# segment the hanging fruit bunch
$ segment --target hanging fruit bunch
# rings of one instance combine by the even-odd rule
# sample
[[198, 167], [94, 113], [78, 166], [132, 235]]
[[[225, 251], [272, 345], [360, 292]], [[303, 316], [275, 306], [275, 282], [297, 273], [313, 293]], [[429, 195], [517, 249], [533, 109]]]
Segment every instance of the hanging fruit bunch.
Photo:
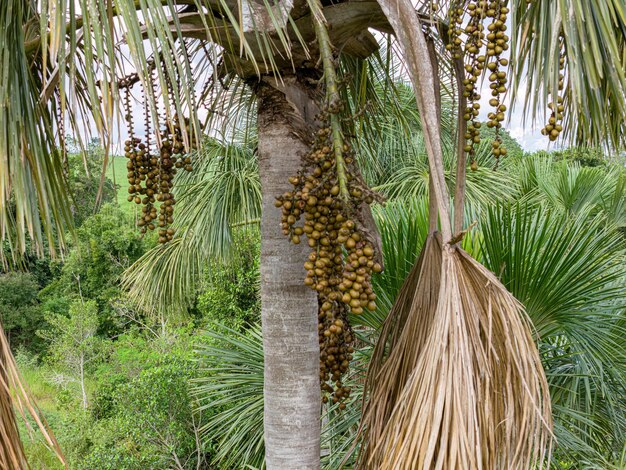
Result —
[[[509, 11], [507, 0], [472, 0], [464, 7], [464, 2], [455, 1], [451, 4], [449, 12], [450, 25], [448, 31], [449, 39], [446, 47], [454, 58], [463, 57], [465, 64], [464, 69], [466, 74], [463, 78], [463, 95], [467, 101], [467, 106], [462, 116], [468, 123], [464, 137], [466, 142], [463, 150], [469, 157], [472, 169], [476, 171], [475, 146], [481, 142], [480, 131], [481, 124], [478, 120], [481, 96], [476, 85], [484, 74], [488, 73], [492, 98], [488, 102], [494, 109], [488, 115], [487, 127], [495, 129], [495, 138], [492, 144], [492, 153], [496, 160], [496, 167], [500, 157], [508, 153], [502, 142], [500, 132], [507, 108], [502, 99], [507, 91], [507, 74], [503, 68], [508, 67], [508, 60], [502, 56], [504, 51], [509, 50], [509, 38], [506, 32], [506, 23]], [[465, 22], [463, 15], [467, 11], [469, 19], [463, 28]], [[462, 39], [463, 35], [465, 38], [464, 47]]]
[[497, 0], [489, 3], [489, 7], [487, 10], [487, 17], [491, 18], [492, 22], [488, 25], [487, 44], [487, 55], [490, 60], [487, 65], [488, 70], [491, 72], [489, 76], [490, 85], [492, 96], [490, 104], [495, 110], [488, 115], [487, 127], [494, 127], [496, 131], [496, 137], [492, 145], [492, 153], [496, 159], [496, 166], [500, 156], [505, 156], [507, 152], [506, 148], [502, 146], [502, 140], [499, 132], [505, 117], [506, 106], [502, 102], [502, 98], [506, 92], [507, 77], [505, 72], [502, 68], [508, 66], [508, 60], [501, 57], [502, 53], [509, 48], [508, 41], [509, 39], [505, 32], [507, 28], [506, 24], [507, 16], [509, 11], [506, 1]]
[[[282, 208], [282, 231], [295, 244], [306, 242], [311, 249], [308, 259], [304, 264], [306, 275], [304, 282], [318, 293], [319, 304], [318, 325], [320, 349], [320, 377], [323, 391], [330, 393], [335, 403], [345, 400], [350, 394], [350, 389], [342, 385], [341, 378], [347, 371], [352, 357], [354, 336], [348, 321], [348, 313], [361, 314], [367, 309], [372, 311], [376, 309], [376, 297], [371, 284], [372, 273], [382, 272], [382, 266], [377, 260], [377, 253], [361, 218], [362, 205], [371, 203], [378, 198], [365, 184], [356, 168], [354, 155], [351, 145], [344, 141], [340, 150], [336, 149], [329, 115], [336, 111], [327, 109], [320, 118], [323, 123], [316, 135], [310, 153], [305, 156], [302, 169], [289, 179], [294, 188], [276, 199], [276, 206]], [[343, 161], [339, 164], [336, 156], [340, 151]], [[327, 402], [329, 397], [324, 396], [322, 401]], [[345, 408], [345, 404], [341, 403], [340, 408]]]
[[[376, 297], [371, 284], [371, 274], [383, 271], [377, 250], [363, 218], [363, 210], [369, 210], [368, 205], [381, 198], [367, 187], [357, 168], [353, 147], [343, 135], [339, 114], [345, 109], [337, 90], [337, 79], [328, 35], [322, 22], [316, 20], [316, 30], [324, 66], [325, 89], [326, 101], [319, 106], [323, 110], [318, 118], [321, 124], [314, 137], [310, 152], [304, 157], [302, 169], [288, 180], [294, 188], [277, 197], [276, 206], [282, 208], [282, 231], [294, 244], [307, 243], [311, 251], [304, 265], [306, 272], [304, 283], [316, 291], [318, 296], [318, 328], [320, 351], [320, 382], [323, 393], [322, 402], [339, 403], [339, 409], [345, 409], [345, 402], [352, 392], [342, 381], [353, 357], [354, 335], [348, 320], [348, 313], [361, 314], [366, 310], [376, 310]], [[320, 4], [311, 2], [313, 8]]]
[[[556, 102], [552, 102], [548, 104], [551, 114], [545, 127], [541, 131], [542, 134], [547, 136], [551, 141], [555, 141], [559, 136], [563, 129], [562, 125], [564, 108], [563, 101], [563, 97], [558, 93], [556, 97]], [[559, 75], [558, 88], [559, 92], [563, 92], [564, 84], [565, 52], [565, 44], [563, 34], [561, 30], [559, 37], [559, 43], [560, 47], [559, 54]]]
[[[477, 164], [475, 158], [475, 146], [480, 143], [480, 131], [481, 123], [478, 119], [480, 108], [479, 100], [482, 96], [478, 93], [477, 84], [478, 80], [482, 75], [485, 68], [486, 56], [480, 53], [484, 37], [484, 27], [482, 23], [485, 15], [485, 10], [476, 4], [472, 3], [468, 5], [470, 19], [465, 29], [467, 37], [464, 50], [465, 64], [464, 69], [466, 74], [463, 80], [463, 92], [467, 105], [463, 118], [467, 123], [465, 138], [466, 142], [464, 150], [469, 156], [470, 168], [474, 169]], [[457, 34], [460, 34], [457, 27]]]
[[161, 203], [158, 219], [159, 235], [159, 243], [165, 243], [171, 240], [175, 232], [173, 228], [169, 227], [173, 222], [174, 205], [176, 201], [172, 192], [174, 177], [178, 169], [183, 168], [187, 171], [192, 171], [191, 157], [186, 153], [178, 120], [175, 118], [173, 122], [166, 122], [161, 135], [161, 145], [159, 151], [159, 161], [158, 172], [153, 183], [156, 187], [158, 192], [155, 199]]
[[[449, 41], [446, 47], [451, 52], [453, 59], [460, 59], [462, 56], [462, 41], [461, 36], [463, 32], [462, 26], [464, 10], [459, 4], [452, 4], [449, 13], [450, 22], [449, 27]], [[435, 11], [433, 8], [433, 14]]]
[[[143, 234], [158, 227], [159, 243], [166, 243], [172, 239], [175, 232], [172, 227], [175, 199], [172, 192], [174, 177], [178, 169], [193, 170], [191, 159], [184, 146], [182, 132], [176, 115], [172, 121], [162, 118], [164, 124], [160, 134], [160, 145], [158, 151], [153, 150], [151, 139], [153, 125], [144, 92], [145, 141], [135, 136], [135, 130], [131, 103], [130, 88], [139, 80], [136, 73], [121, 80], [119, 86], [125, 93], [123, 103], [129, 138], [125, 142], [124, 150], [127, 161], [129, 192], [128, 200], [142, 206], [142, 213], [137, 224]], [[189, 121], [185, 118], [184, 123], [189, 129]], [[150, 82], [154, 84], [154, 79]]]

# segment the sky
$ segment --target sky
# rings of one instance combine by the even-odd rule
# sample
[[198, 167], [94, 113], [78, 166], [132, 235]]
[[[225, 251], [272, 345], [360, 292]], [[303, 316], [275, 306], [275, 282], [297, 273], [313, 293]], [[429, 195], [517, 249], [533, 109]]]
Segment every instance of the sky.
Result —
[[[512, 137], [517, 140], [524, 150], [529, 151], [546, 150], [558, 148], [558, 144], [550, 143], [549, 139], [540, 133], [541, 129], [545, 123], [539, 121], [534, 123], [529, 119], [525, 122], [523, 118], [523, 103], [525, 99], [525, 89], [526, 83], [522, 82], [518, 91], [518, 105], [512, 108], [510, 106], [509, 94], [505, 97], [504, 102], [509, 110], [507, 118], [503, 124]], [[487, 115], [492, 109], [488, 102], [491, 97], [491, 91], [489, 87], [489, 81], [485, 79], [482, 84], [481, 93], [481, 109], [479, 117], [480, 121], [487, 121]], [[113, 132], [112, 136], [113, 144], [112, 153], [117, 154], [122, 153], [123, 142], [127, 137], [127, 133], [125, 123], [121, 123]], [[135, 101], [133, 105], [133, 111], [136, 135], [143, 136], [145, 125], [143, 121], [143, 105], [139, 102]], [[133, 90], [134, 97], [141, 96], [137, 85]], [[206, 110], [200, 110], [199, 119], [203, 119], [206, 115]], [[381, 39], [381, 34], [371, 29], [376, 38]], [[128, 51], [123, 48], [124, 55], [128, 58]], [[510, 59], [505, 52], [504, 57]], [[146, 42], [148, 48], [150, 43]]]
[[[509, 114], [508, 119], [504, 124], [505, 129], [509, 132], [512, 137], [517, 140], [524, 150], [529, 152], [541, 150], [546, 150], [558, 148], [554, 143], [551, 143], [547, 137], [542, 135], [540, 131], [545, 124], [541, 122], [532, 123], [529, 118], [526, 123], [523, 118], [523, 103], [525, 96], [523, 88], [526, 84], [522, 84], [518, 98], [518, 105], [511, 109], [508, 94], [505, 99], [505, 103], [509, 109]], [[485, 80], [481, 90], [481, 112], [478, 118], [482, 121], [487, 121], [487, 115], [492, 109], [488, 102], [491, 97], [488, 80]], [[136, 133], [139, 137], [143, 135], [145, 126], [143, 120], [143, 107], [140, 102], [135, 102], [133, 106], [133, 114], [135, 117], [135, 125]], [[120, 129], [115, 129], [113, 137], [114, 144], [113, 153], [121, 153], [121, 145], [127, 136], [126, 128], [123, 124]], [[201, 110], [201, 114], [200, 119], [206, 116], [206, 112]], [[135, 90], [134, 95], [139, 95]]]

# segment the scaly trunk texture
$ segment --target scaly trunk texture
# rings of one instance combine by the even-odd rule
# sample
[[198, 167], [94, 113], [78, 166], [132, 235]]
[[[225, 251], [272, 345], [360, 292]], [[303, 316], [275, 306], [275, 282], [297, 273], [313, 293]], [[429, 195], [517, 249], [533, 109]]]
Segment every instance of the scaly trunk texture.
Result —
[[319, 348], [317, 326], [318, 303], [315, 292], [303, 284], [304, 270], [303, 265], [307, 255], [307, 245], [293, 245], [281, 231], [281, 211], [274, 206], [275, 197], [290, 189], [289, 177], [296, 174], [301, 165], [301, 157], [309, 150], [305, 139], [308, 123], [313, 123], [316, 110], [315, 104], [294, 78], [283, 77], [283, 84], [273, 86], [263, 83], [258, 89], [258, 145], [262, 194], [261, 245], [261, 294], [264, 353], [264, 426], [267, 470], [299, 470], [320, 469], [320, 409]]

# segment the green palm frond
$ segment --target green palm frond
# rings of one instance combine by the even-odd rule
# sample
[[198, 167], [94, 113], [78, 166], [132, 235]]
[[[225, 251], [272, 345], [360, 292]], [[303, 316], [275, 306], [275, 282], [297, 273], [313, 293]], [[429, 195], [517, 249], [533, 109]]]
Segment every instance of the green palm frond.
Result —
[[[345, 92], [348, 109], [346, 123], [358, 137], [360, 167], [370, 185], [377, 186], [383, 183], [387, 175], [395, 169], [400, 160], [395, 159], [410, 153], [410, 144], [412, 136], [421, 133], [421, 121], [414, 103], [415, 97], [403, 69], [404, 65], [398, 50], [397, 41], [392, 37], [384, 37], [379, 41], [380, 49], [365, 60], [347, 56], [341, 56], [342, 73], [347, 83]], [[444, 60], [440, 68], [441, 96], [442, 107], [446, 111], [453, 108], [454, 94], [453, 78]], [[442, 112], [442, 138], [445, 146], [452, 147], [455, 130], [455, 114], [450, 112]], [[442, 45], [436, 50], [441, 54]]]
[[626, 174], [620, 174], [615, 182], [614, 190], [612, 194], [602, 200], [601, 205], [601, 210], [608, 218], [612, 223], [621, 228], [626, 227]]
[[621, 264], [623, 255], [621, 236], [600, 217], [590, 221], [586, 218], [570, 219], [569, 215], [547, 210], [534, 210], [530, 207], [510, 208], [502, 206], [488, 209], [486, 222], [483, 230], [484, 238], [485, 261], [490, 267], [525, 305], [540, 337], [552, 336], [564, 323], [579, 319], [584, 322], [586, 310], [591, 306], [598, 311], [608, 310], [613, 312], [625, 306], [619, 294], [626, 271]]
[[516, 181], [518, 192], [520, 198], [532, 199], [537, 197], [538, 188], [547, 175], [551, 175], [553, 170], [554, 162], [551, 156], [540, 151], [539, 153], [521, 158], [516, 160], [515, 164], [516, 170]]
[[[158, 114], [157, 103], [160, 95], [154, 89], [167, 90], [167, 83], [175, 83], [172, 103], [165, 97], [167, 114], [182, 117], [184, 109], [193, 108], [191, 66], [186, 54], [177, 53], [176, 36], [170, 32], [166, 10], [174, 6], [163, 0], [121, 0], [114, 3], [94, 0], [61, 0], [57, 2], [32, 2], [21, 0], [9, 0], [0, 7], [0, 43], [14, 46], [2, 49], [0, 75], [0, 126], [5, 135], [0, 144], [0, 231], [3, 239], [10, 238], [10, 244], [17, 253], [25, 250], [25, 236], [33, 238], [40, 253], [44, 236], [53, 254], [55, 246], [64, 246], [64, 232], [72, 226], [69, 196], [63, 166], [65, 148], [64, 139], [65, 133], [73, 133], [81, 145], [93, 131], [99, 134], [108, 154], [111, 148], [111, 137], [119, 116], [119, 94], [117, 79], [129, 70], [136, 73], [145, 90], [149, 90], [146, 106], [153, 117]], [[163, 66], [153, 78], [151, 65], [155, 61]], [[132, 63], [129, 67], [127, 52]]]
[[233, 228], [245, 229], [249, 226], [254, 227], [261, 213], [261, 193], [256, 155], [256, 136], [237, 136], [229, 143], [214, 139], [206, 139], [196, 158], [196, 166], [193, 172], [180, 174], [176, 179], [177, 209], [174, 226], [178, 234], [171, 243], [154, 247], [124, 273], [123, 283], [129, 290], [130, 298], [148, 311], [173, 312], [184, 312], [192, 299], [198, 281], [208, 259], [225, 260], [230, 252]]
[[[429, 177], [428, 162], [423, 140], [420, 134], [412, 136], [410, 140], [402, 142], [401, 137], [391, 134], [389, 138], [391, 142], [390, 152], [402, 144], [401, 153], [394, 155], [394, 171], [389, 175], [387, 180], [377, 188], [393, 199], [402, 199], [409, 200], [428, 196], [428, 181]], [[510, 200], [515, 194], [515, 183], [514, 174], [510, 172], [508, 163], [506, 159], [498, 171], [493, 171], [493, 158], [490, 153], [491, 145], [486, 139], [478, 148], [475, 157], [478, 164], [478, 171], [467, 171], [467, 180], [466, 197], [468, 207], [480, 205], [485, 206], [495, 200]], [[444, 153], [444, 168], [446, 180], [449, 190], [453, 191], [456, 180], [455, 163], [456, 155], [450, 146]], [[386, 152], [388, 148], [384, 145], [388, 139], [383, 139], [379, 152]]]
[[587, 215], [593, 217], [600, 213], [607, 217], [610, 222], [619, 227], [626, 227], [626, 203], [624, 197], [626, 174], [620, 165], [610, 165], [606, 167], [585, 167], [569, 161], [555, 161], [550, 154], [538, 153], [538, 154], [515, 159], [508, 167], [514, 176], [518, 199], [551, 208], [575, 216]]
[[217, 448], [213, 463], [224, 469], [239, 469], [248, 466], [259, 469], [264, 468], [265, 452], [263, 434], [263, 344], [260, 326], [252, 326], [243, 334], [219, 325], [215, 331], [207, 331], [205, 340], [198, 346], [198, 363], [201, 371], [200, 378], [195, 380], [193, 393], [197, 399], [201, 410], [209, 412], [211, 416], [201, 431], [204, 439]]
[[[590, 220], [586, 215], [575, 218], [558, 211], [534, 210], [527, 206], [502, 206], [488, 209], [483, 225], [483, 251], [486, 264], [525, 306], [535, 328], [555, 407], [557, 442], [561, 442], [556, 451], [555, 458], [575, 459], [581, 443], [586, 445], [587, 457], [598, 461], [611, 460], [615, 446], [623, 443], [626, 419], [624, 412], [625, 369], [623, 312], [626, 305], [623, 296], [626, 280], [623, 239], [601, 216]], [[577, 443], [576, 447], [568, 448], [568, 442]], [[561, 441], [559, 432], [564, 433]]]
[[560, 164], [555, 167], [551, 178], [540, 181], [539, 187], [553, 207], [559, 207], [573, 215], [580, 214], [591, 211], [613, 195], [616, 189], [617, 171], [609, 171], [599, 168], [580, 167], [574, 164]]
[[230, 143], [224, 143], [215, 139], [210, 139], [203, 146], [197, 158], [196, 167], [192, 173], [183, 174], [175, 181], [180, 195], [178, 201], [180, 206], [176, 218], [175, 226], [183, 239], [196, 238], [205, 256], [215, 256], [222, 259], [227, 257], [232, 239], [231, 231], [233, 225], [252, 223], [260, 217], [260, 206], [261, 194], [256, 153], [256, 135], [237, 138]]
[[517, 1], [511, 3], [513, 48], [511, 52], [514, 81], [512, 90], [514, 101], [523, 101], [526, 114], [543, 119], [547, 104], [557, 99], [559, 75], [559, 33], [562, 33], [565, 46], [564, 95], [564, 134], [570, 141], [582, 144], [611, 144], [619, 149], [626, 143], [624, 118], [626, 111], [626, 6], [623, 0], [556, 0], [552, 1]]
[[8, 240], [14, 254], [26, 251], [26, 236], [34, 238], [37, 254], [43, 254], [43, 241], [45, 237], [53, 253], [56, 245], [55, 234], [60, 245], [63, 245], [63, 232], [72, 223], [68, 204], [63, 205], [59, 201], [68, 201], [67, 185], [63, 173], [61, 156], [55, 145], [55, 109], [39, 99], [45, 74], [51, 73], [49, 69], [42, 66], [31, 68], [25, 46], [29, 38], [36, 33], [37, 14], [32, 5], [22, 0], [9, 0], [0, 4], [0, 43], [4, 45], [0, 50], [0, 173], [0, 237]]

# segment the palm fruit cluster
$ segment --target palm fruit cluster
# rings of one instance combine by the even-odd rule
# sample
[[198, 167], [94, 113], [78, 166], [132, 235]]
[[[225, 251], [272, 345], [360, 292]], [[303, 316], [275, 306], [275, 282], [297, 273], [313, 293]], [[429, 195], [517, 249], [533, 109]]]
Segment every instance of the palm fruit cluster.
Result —
[[487, 67], [490, 72], [489, 78], [492, 97], [490, 104], [495, 110], [488, 115], [487, 127], [495, 127], [496, 131], [496, 138], [492, 144], [492, 153], [497, 161], [500, 156], [506, 155], [507, 151], [503, 146], [499, 131], [505, 118], [506, 105], [502, 104], [502, 97], [506, 92], [507, 77], [506, 72], [500, 68], [508, 65], [507, 59], [501, 57], [502, 53], [509, 48], [509, 38], [505, 32], [507, 28], [506, 23], [509, 10], [507, 6], [507, 0], [492, 0], [489, 4], [485, 15], [493, 21], [488, 25], [487, 44], [487, 55], [489, 60]]
[[282, 208], [282, 231], [294, 244], [307, 243], [311, 251], [304, 265], [306, 272], [304, 283], [317, 292], [319, 301], [318, 324], [320, 351], [320, 379], [324, 404], [331, 400], [343, 410], [351, 389], [343, 385], [342, 378], [347, 371], [354, 351], [352, 344], [354, 336], [348, 320], [348, 313], [361, 314], [365, 309], [376, 310], [376, 295], [372, 288], [371, 279], [372, 273], [381, 271], [382, 267], [377, 261], [377, 253], [360, 219], [361, 204], [371, 204], [377, 197], [364, 183], [355, 165], [353, 152], [349, 143], [343, 143], [342, 153], [345, 164], [345, 194], [341, 190], [342, 184], [338, 174], [331, 129], [327, 119], [322, 116], [323, 125], [317, 132], [310, 153], [305, 156], [302, 169], [289, 180], [293, 189], [276, 198], [276, 206]]
[[484, 17], [484, 9], [475, 3], [468, 4], [468, 11], [470, 19], [465, 29], [467, 37], [464, 50], [465, 56], [465, 70], [466, 74], [463, 80], [463, 95], [466, 99], [467, 106], [465, 110], [463, 118], [467, 121], [467, 126], [465, 136], [466, 141], [464, 150], [469, 156], [472, 170], [476, 166], [475, 155], [475, 146], [480, 143], [480, 130], [481, 124], [478, 118], [480, 107], [479, 101], [481, 97], [477, 90], [477, 84], [478, 80], [482, 75], [485, 68], [486, 56], [480, 54], [483, 41], [485, 36], [482, 21]]
[[142, 213], [138, 223], [141, 233], [145, 233], [149, 230], [154, 230], [158, 227], [159, 243], [165, 243], [173, 239], [175, 231], [170, 226], [173, 222], [173, 218], [175, 199], [172, 192], [174, 179], [177, 169], [182, 168], [189, 172], [193, 169], [190, 156], [186, 152], [182, 137], [182, 133], [177, 118], [172, 122], [166, 122], [161, 134], [161, 142], [158, 154], [152, 151], [149, 136], [151, 135], [149, 113], [146, 108], [145, 113], [147, 138], [145, 142], [134, 136], [134, 124], [130, 100], [130, 94], [127, 89], [124, 99], [125, 115], [129, 137], [125, 142], [124, 150], [127, 161], [129, 192], [128, 200], [142, 206]]
[[[548, 136], [551, 141], [555, 141], [559, 136], [563, 129], [562, 124], [564, 108], [562, 96], [557, 95], [556, 100], [548, 104], [551, 114], [546, 125], [542, 130], [542, 134]], [[558, 88], [559, 92], [562, 92], [564, 85], [564, 74], [565, 62], [564, 47], [565, 49], [564, 39], [561, 32], [560, 37], [560, 47], [559, 70], [559, 77]]]
[[[468, 123], [465, 138], [466, 143], [464, 149], [470, 159], [472, 169], [476, 169], [477, 165], [474, 158], [476, 145], [480, 143], [480, 130], [481, 124], [478, 120], [480, 109], [478, 83], [484, 73], [488, 73], [492, 97], [488, 103], [495, 109], [488, 114], [487, 126], [496, 130], [496, 137], [492, 145], [492, 153], [497, 160], [500, 156], [506, 155], [507, 151], [503, 146], [499, 131], [505, 118], [506, 105], [502, 104], [502, 98], [507, 90], [507, 74], [502, 68], [508, 66], [508, 60], [502, 56], [503, 52], [509, 49], [509, 38], [506, 33], [506, 23], [509, 10], [506, 0], [472, 0], [465, 6], [464, 2], [457, 1], [452, 3], [449, 10], [449, 39], [446, 47], [455, 59], [462, 57], [464, 61], [463, 94], [467, 102], [463, 117]], [[465, 22], [464, 15], [466, 11], [470, 18]], [[466, 37], [463, 44], [462, 37]]]
[[450, 19], [449, 34], [449, 41], [445, 48], [451, 52], [453, 59], [458, 59], [462, 58], [462, 41], [461, 36], [463, 32], [462, 26], [464, 10], [461, 6], [456, 3], [453, 3], [450, 8], [449, 15]]

